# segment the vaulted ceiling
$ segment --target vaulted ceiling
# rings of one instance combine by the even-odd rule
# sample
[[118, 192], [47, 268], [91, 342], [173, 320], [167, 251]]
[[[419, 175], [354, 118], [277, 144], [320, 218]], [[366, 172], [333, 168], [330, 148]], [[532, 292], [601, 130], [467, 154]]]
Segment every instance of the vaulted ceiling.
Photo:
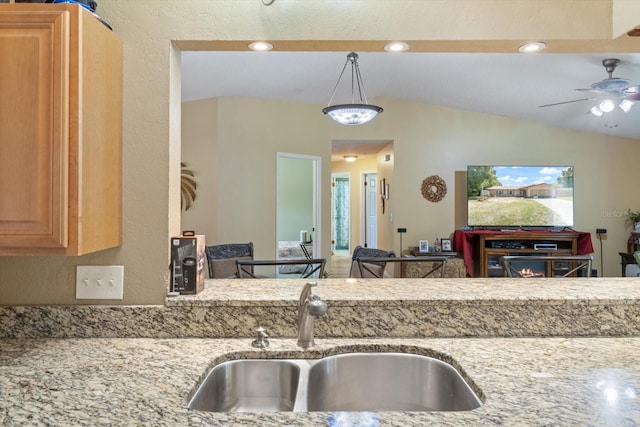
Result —
[[[353, 26], [366, 33], [368, 25], [381, 25], [384, 19], [396, 19], [422, 8], [427, 12], [407, 24], [407, 33], [415, 33], [406, 53], [389, 53], [382, 49], [387, 41], [365, 40], [269, 40], [276, 46], [271, 52], [252, 52], [247, 49], [248, 41], [176, 42], [182, 53], [182, 95], [184, 101], [220, 96], [236, 96], [287, 100], [317, 104], [319, 110], [326, 105], [349, 51], [357, 51], [367, 98], [389, 97], [537, 122], [555, 126], [640, 140], [640, 101], [627, 113], [618, 108], [599, 117], [587, 113], [602, 99], [597, 93], [577, 91], [608, 77], [601, 61], [608, 58], [617, 58], [622, 61], [612, 76], [630, 79], [632, 85], [640, 85], [640, 0], [558, 0], [520, 1], [462, 0], [454, 2], [434, 0], [427, 2], [396, 2], [398, 9], [392, 18], [385, 15], [376, 2], [366, 2], [367, 8], [355, 9], [355, 3], [339, 2], [340, 20], [356, 12], [363, 19]], [[272, 19], [281, 23], [289, 31], [300, 25], [312, 25], [308, 17], [298, 16], [295, 9], [277, 1], [264, 8], [264, 25], [268, 27]], [[524, 54], [516, 50], [526, 41], [545, 41], [548, 47], [540, 53]], [[598, 98], [546, 107], [539, 106], [587, 98]], [[413, 27], [420, 20], [425, 26]], [[337, 93], [333, 103], [339, 102]]]

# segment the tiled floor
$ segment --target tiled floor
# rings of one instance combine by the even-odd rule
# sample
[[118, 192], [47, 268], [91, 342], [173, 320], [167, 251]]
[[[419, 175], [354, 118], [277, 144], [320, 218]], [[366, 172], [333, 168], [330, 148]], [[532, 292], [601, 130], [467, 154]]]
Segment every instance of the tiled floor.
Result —
[[352, 261], [350, 256], [345, 256], [333, 255], [331, 258], [331, 267], [329, 268], [330, 278], [345, 278], [349, 277], [349, 273]]

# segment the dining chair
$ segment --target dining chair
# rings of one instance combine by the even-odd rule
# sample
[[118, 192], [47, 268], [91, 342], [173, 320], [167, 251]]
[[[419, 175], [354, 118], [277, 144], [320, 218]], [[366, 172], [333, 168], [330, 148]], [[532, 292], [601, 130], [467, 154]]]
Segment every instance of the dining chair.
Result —
[[[389, 251], [373, 248], [366, 248], [358, 245], [354, 250], [352, 257], [352, 263], [349, 275], [350, 278], [358, 278], [373, 277], [377, 278], [384, 277], [390, 277], [388, 273], [385, 272], [386, 262], [382, 261], [378, 262], [369, 260], [372, 258], [386, 258], [395, 257], [395, 253], [393, 251]], [[358, 262], [358, 258], [366, 258], [367, 262]]]
[[[236, 260], [253, 260], [254, 256], [253, 242], [248, 243], [235, 243], [214, 245], [205, 247], [208, 264], [209, 278], [237, 278], [237, 271]], [[254, 273], [251, 266], [251, 273]]]
[[236, 261], [237, 277], [242, 278], [254, 278], [259, 277], [254, 274], [253, 269], [254, 266], [272, 266], [277, 268], [284, 266], [305, 266], [301, 268], [299, 273], [298, 278], [325, 278], [325, 272], [326, 258], [312, 258], [308, 259], [304, 259], [289, 259], [267, 260], [248, 260], [244, 259]]

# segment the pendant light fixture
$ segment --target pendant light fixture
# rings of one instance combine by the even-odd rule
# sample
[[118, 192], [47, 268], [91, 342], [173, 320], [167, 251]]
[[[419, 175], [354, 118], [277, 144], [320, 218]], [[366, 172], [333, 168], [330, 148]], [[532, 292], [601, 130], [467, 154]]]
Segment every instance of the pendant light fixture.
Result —
[[[382, 107], [368, 104], [361, 75], [358, 64], [358, 53], [352, 52], [347, 55], [347, 59], [332, 93], [327, 107], [322, 109], [323, 113], [329, 116], [338, 123], [346, 125], [359, 125], [364, 124], [370, 121], [383, 111]], [[351, 64], [351, 103], [347, 104], [331, 105], [341, 79], [348, 64]], [[357, 91], [359, 104], [356, 102], [356, 89]]]

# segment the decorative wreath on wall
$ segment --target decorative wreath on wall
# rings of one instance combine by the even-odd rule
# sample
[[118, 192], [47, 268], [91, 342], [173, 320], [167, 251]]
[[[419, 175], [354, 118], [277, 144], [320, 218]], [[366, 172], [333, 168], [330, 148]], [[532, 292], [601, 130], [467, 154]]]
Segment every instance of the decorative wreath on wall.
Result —
[[444, 179], [437, 175], [433, 175], [424, 179], [421, 186], [421, 192], [424, 198], [431, 202], [437, 203], [443, 199], [447, 191], [447, 187]]

